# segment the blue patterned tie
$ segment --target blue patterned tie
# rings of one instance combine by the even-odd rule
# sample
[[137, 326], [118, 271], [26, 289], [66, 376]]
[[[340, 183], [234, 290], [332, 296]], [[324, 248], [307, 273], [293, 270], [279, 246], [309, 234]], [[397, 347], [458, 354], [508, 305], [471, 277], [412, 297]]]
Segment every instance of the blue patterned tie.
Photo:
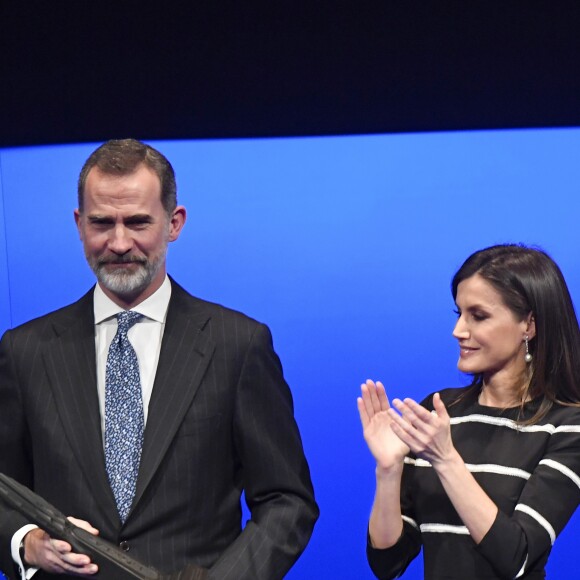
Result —
[[117, 315], [118, 329], [109, 349], [106, 367], [105, 418], [105, 454], [107, 474], [115, 497], [121, 521], [125, 522], [134, 498], [143, 440], [144, 420], [142, 396], [137, 356], [127, 336], [128, 330], [144, 315], [129, 311], [123, 311]]

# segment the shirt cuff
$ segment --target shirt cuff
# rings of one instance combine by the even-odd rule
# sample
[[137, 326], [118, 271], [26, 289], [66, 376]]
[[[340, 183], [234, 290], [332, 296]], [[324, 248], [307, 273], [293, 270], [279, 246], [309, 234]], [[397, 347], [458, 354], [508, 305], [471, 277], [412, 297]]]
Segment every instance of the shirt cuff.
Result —
[[11, 542], [11, 552], [12, 558], [16, 565], [20, 576], [20, 580], [29, 580], [39, 569], [35, 567], [27, 567], [25, 563], [22, 560], [20, 554], [20, 548], [24, 538], [28, 532], [39, 527], [30, 523], [19, 529], [13, 536]]

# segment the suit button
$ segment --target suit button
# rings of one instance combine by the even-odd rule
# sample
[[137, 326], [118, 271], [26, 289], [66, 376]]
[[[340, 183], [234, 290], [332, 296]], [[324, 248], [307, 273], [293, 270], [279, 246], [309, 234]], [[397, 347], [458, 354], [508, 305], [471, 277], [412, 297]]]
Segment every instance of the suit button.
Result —
[[126, 541], [121, 541], [119, 544], [120, 549], [124, 551], [124, 552], [128, 552], [130, 548], [129, 545], [130, 544]]

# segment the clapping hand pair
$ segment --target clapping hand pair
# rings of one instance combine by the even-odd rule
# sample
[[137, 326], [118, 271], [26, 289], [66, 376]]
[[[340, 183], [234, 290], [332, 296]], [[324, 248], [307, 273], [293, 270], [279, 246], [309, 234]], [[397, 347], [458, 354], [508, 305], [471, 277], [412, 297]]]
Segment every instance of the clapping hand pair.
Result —
[[453, 450], [450, 431], [450, 418], [438, 392], [433, 397], [434, 412], [430, 412], [410, 398], [394, 399], [391, 407], [383, 383], [367, 380], [361, 387], [361, 397], [357, 398], [357, 403], [365, 440], [379, 468], [390, 469], [401, 464], [404, 458], [411, 451], [417, 456], [435, 465], [450, 456]]

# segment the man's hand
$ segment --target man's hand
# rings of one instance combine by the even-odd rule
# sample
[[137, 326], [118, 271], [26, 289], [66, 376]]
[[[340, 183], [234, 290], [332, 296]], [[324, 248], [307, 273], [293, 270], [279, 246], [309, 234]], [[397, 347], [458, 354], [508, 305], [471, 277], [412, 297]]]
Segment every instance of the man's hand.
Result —
[[[87, 576], [95, 574], [98, 570], [97, 565], [91, 562], [90, 558], [86, 555], [73, 553], [70, 544], [64, 541], [51, 538], [47, 533], [40, 529], [33, 529], [24, 537], [24, 563], [53, 574], [64, 574], [76, 576]], [[99, 531], [85, 521], [70, 517], [68, 519], [75, 525], [94, 535], [98, 535]]]

